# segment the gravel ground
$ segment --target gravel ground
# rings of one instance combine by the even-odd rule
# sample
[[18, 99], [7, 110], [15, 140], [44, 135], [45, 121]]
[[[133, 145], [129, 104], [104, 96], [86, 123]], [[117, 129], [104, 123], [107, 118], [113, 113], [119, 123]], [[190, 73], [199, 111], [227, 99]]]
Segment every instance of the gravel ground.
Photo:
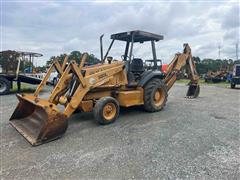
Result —
[[121, 109], [121, 113], [119, 119], [113, 124], [106, 126], [100, 126], [93, 121], [92, 113], [76, 114], [70, 118], [68, 129], [66, 133], [61, 139], [36, 147], [32, 147], [14, 128], [9, 125], [8, 120], [18, 101], [15, 95], [0, 96], [1, 104], [0, 108], [1, 118], [0, 124], [1, 128], [1, 179], [239, 179], [240, 175], [239, 170], [240, 159], [239, 152], [239, 131], [240, 93], [239, 89], [234, 89], [222, 88], [211, 86], [202, 86], [199, 99], [185, 99], [184, 96], [188, 88], [182, 84], [176, 84], [170, 92], [167, 104], [163, 111], [155, 113], [146, 113], [139, 107], [125, 109]]

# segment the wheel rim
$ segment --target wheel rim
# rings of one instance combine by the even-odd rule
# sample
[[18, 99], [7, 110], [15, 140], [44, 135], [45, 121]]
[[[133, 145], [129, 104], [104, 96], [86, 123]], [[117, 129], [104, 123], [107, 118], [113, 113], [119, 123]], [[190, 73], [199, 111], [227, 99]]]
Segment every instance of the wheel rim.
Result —
[[159, 88], [155, 91], [154, 96], [154, 102], [155, 106], [161, 106], [164, 101], [165, 97], [164, 92], [161, 88]]
[[6, 91], [7, 87], [7, 86], [4, 82], [0, 82], [0, 91], [1, 93], [5, 91]]
[[116, 107], [114, 103], [108, 103], [104, 106], [103, 111], [103, 115], [105, 119], [109, 121], [113, 119], [115, 116], [117, 111]]

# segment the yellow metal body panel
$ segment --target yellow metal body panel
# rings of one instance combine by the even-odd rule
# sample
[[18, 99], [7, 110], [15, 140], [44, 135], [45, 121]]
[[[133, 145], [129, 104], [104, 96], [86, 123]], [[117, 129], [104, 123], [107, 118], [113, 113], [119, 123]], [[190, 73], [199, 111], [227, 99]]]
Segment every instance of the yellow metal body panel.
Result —
[[85, 112], [91, 112], [93, 109], [93, 101], [91, 100], [84, 101], [84, 100], [80, 103], [79, 108], [79, 109], [83, 110]]
[[120, 105], [120, 106], [127, 107], [133, 106], [136, 105], [142, 105], [144, 103], [143, 98], [143, 89], [137, 89], [137, 90], [121, 91], [119, 91], [117, 96], [116, 98], [118, 101]]
[[101, 98], [102, 97], [111, 96], [111, 92], [108, 88], [108, 90], [101, 90], [94, 92], [90, 92], [86, 94], [83, 100], [96, 100]]

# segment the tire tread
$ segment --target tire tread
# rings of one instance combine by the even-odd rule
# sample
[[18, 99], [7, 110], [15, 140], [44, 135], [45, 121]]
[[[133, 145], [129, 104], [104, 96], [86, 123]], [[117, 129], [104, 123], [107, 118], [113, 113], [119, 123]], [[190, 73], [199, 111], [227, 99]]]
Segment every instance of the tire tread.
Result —
[[[168, 94], [167, 93], [167, 89], [165, 84], [159, 79], [153, 79], [149, 81], [144, 88], [144, 109], [149, 112], [154, 112], [162, 110], [166, 104]], [[156, 87], [157, 86], [162, 87], [165, 93], [165, 99], [163, 103], [160, 108], [156, 108], [152, 103], [152, 95], [153, 91]]]

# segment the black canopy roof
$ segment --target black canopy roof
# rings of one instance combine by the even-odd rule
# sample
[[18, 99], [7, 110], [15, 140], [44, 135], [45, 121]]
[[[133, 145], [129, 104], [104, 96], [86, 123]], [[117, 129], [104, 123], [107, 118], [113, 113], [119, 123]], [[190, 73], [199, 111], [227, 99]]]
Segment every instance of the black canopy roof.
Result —
[[139, 42], [143, 43], [145, 41], [149, 41], [153, 40], [156, 41], [163, 40], [163, 36], [161, 35], [159, 35], [151, 33], [138, 30], [134, 31], [131, 31], [119, 33], [113, 34], [111, 35], [111, 39], [113, 39], [118, 40], [131, 42], [132, 40], [132, 35], [134, 35], [134, 42]]
[[39, 53], [29, 52], [16, 51], [12, 50], [4, 50], [6, 51], [1, 51], [0, 54], [1, 56], [5, 56], [7, 57], [11, 55], [14, 56], [18, 56], [16, 57], [21, 56], [28, 56], [35, 57], [39, 57], [43, 56], [43, 55]]

